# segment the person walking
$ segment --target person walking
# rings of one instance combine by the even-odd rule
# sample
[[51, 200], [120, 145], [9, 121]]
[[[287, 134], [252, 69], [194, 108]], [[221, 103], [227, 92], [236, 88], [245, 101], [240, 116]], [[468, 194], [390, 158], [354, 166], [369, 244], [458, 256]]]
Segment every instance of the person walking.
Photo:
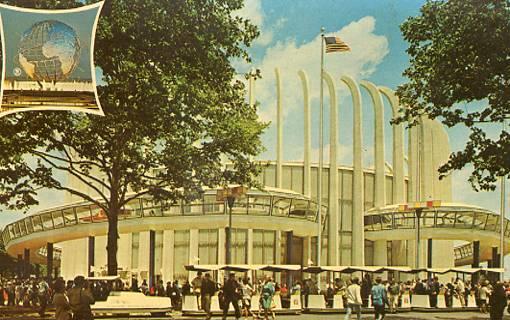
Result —
[[196, 276], [191, 282], [192, 289], [193, 293], [197, 298], [198, 310], [202, 309], [201, 302], [201, 298], [200, 300], [201, 294], [201, 286], [203, 278], [202, 276], [202, 272], [200, 271], [198, 271]]
[[362, 306], [366, 308], [367, 306], [368, 308], [369, 297], [371, 293], [372, 287], [372, 280], [369, 273], [368, 275], [368, 273], [364, 275], [361, 286], [361, 295], [363, 303]]
[[58, 279], [55, 283], [54, 289], [55, 293], [53, 297], [53, 304], [55, 307], [55, 320], [71, 320], [72, 318], [71, 307], [68, 298], [65, 293], [66, 286], [63, 280]]
[[225, 282], [223, 288], [224, 304], [223, 315], [222, 319], [227, 319], [228, 312], [231, 302], [235, 311], [235, 318], [238, 319], [241, 317], [241, 314], [239, 306], [240, 293], [239, 292], [239, 284], [235, 278], [235, 273], [230, 273], [228, 278]]
[[270, 277], [268, 277], [265, 282], [264, 287], [263, 285], [260, 301], [260, 303], [263, 309], [264, 313], [264, 319], [267, 320], [269, 319], [269, 314], [273, 315], [272, 316], [272, 319], [275, 319], [275, 315], [272, 311], [272, 307], [273, 297], [275, 293], [275, 286]]
[[507, 300], [505, 290], [502, 283], [498, 281], [495, 285], [489, 300], [490, 308], [490, 320], [502, 320], [503, 315], [505, 308], [507, 304]]
[[93, 318], [90, 305], [96, 303], [89, 287], [88, 281], [85, 280], [83, 276], [77, 276], [74, 280], [74, 286], [69, 290], [68, 294], [70, 306], [74, 316], [72, 320], [92, 320]]
[[431, 284], [430, 285], [430, 289], [429, 293], [430, 293], [429, 299], [430, 305], [432, 308], [437, 308], [438, 300], [438, 296], [440, 292], [440, 287], [438, 279], [438, 277], [434, 277], [434, 278]]
[[39, 303], [39, 308], [38, 312], [40, 316], [40, 317], [44, 317], [49, 297], [49, 286], [47, 282], [43, 279], [42, 278], [37, 287], [37, 292], [36, 292]]
[[345, 293], [347, 304], [347, 308], [344, 320], [350, 320], [352, 312], [356, 313], [357, 320], [361, 320], [361, 306], [363, 302], [361, 295], [361, 288], [359, 285], [359, 278], [356, 277], [352, 279], [352, 283], [348, 286]]
[[479, 290], [480, 311], [482, 313], [487, 313], [487, 301], [491, 293], [488, 287], [488, 281], [484, 281], [482, 284], [480, 289]]
[[390, 313], [396, 313], [398, 308], [398, 301], [400, 294], [400, 286], [396, 281], [392, 279], [388, 288], [389, 298], [389, 303]]
[[385, 316], [385, 305], [388, 304], [387, 295], [385, 287], [382, 285], [382, 281], [381, 277], [376, 277], [376, 285], [372, 287], [371, 294], [372, 292], [372, 304], [374, 308], [375, 312], [375, 320], [383, 320]]
[[201, 303], [202, 307], [206, 314], [206, 319], [211, 319], [212, 314], [211, 311], [211, 297], [215, 294], [216, 290], [216, 285], [214, 281], [212, 281], [209, 273], [206, 273], [202, 280], [201, 285]]

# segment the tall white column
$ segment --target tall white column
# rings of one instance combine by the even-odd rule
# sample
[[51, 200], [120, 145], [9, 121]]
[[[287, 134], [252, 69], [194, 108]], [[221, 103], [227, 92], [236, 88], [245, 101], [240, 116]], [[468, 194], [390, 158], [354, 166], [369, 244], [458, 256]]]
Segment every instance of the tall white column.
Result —
[[310, 158], [311, 150], [311, 113], [310, 106], [309, 87], [307, 74], [303, 70], [299, 70], [298, 74], [301, 80], [303, 91], [304, 113], [304, 161], [303, 184], [303, 195], [310, 197], [311, 195], [311, 156]]
[[387, 256], [387, 241], [385, 240], [376, 240], [378, 241], [374, 241], [373, 248], [374, 251], [373, 260], [375, 266], [384, 266], [388, 265]]
[[[97, 236], [95, 237], [94, 246], [94, 266], [96, 271], [100, 268], [106, 268], [107, 264], [107, 252], [106, 248], [107, 242], [107, 236]], [[117, 253], [117, 258], [119, 255], [119, 253]]]
[[[405, 202], [405, 194], [404, 159], [404, 128], [402, 123], [397, 124], [392, 124], [393, 136], [393, 161], [392, 165], [393, 169], [393, 197], [392, 202], [396, 204]], [[386, 96], [391, 105], [393, 118], [397, 118], [400, 114], [399, 111], [400, 107], [398, 98], [392, 90], [386, 87], [379, 87], [380, 92]]]
[[[253, 263], [253, 229], [248, 229], [247, 232], [247, 259], [246, 263], [249, 265], [252, 265]], [[249, 272], [251, 280], [252, 279], [254, 279], [253, 274], [254, 274], [253, 271], [251, 271]]]
[[330, 164], [329, 175], [328, 218], [329, 216], [328, 255], [328, 265], [338, 265], [339, 261], [338, 257], [339, 247], [339, 225], [338, 202], [339, 197], [338, 192], [338, 164], [337, 159], [338, 137], [338, 121], [336, 91], [334, 81], [330, 74], [323, 71], [324, 79], [328, 87], [330, 107], [330, 143], [329, 162]]
[[149, 231], [144, 231], [139, 233], [139, 239], [138, 262], [138, 267], [140, 278], [140, 280], [145, 280], [149, 281], [149, 267], [150, 245], [150, 238]]
[[419, 138], [418, 140], [421, 125], [417, 125], [408, 129], [408, 196], [409, 202], [419, 201], [419, 178], [418, 165], [419, 163], [418, 154]]
[[275, 68], [276, 83], [277, 95], [277, 151], [276, 177], [276, 187], [281, 189], [282, 185], [282, 172], [283, 152], [283, 115], [282, 106], [281, 85], [281, 81], [279, 68]]
[[432, 143], [434, 138], [432, 132], [432, 120], [423, 117], [422, 121], [421, 132], [419, 137], [420, 141], [419, 161], [420, 187], [420, 201], [432, 200], [434, 197], [434, 180], [436, 180], [437, 174], [437, 168], [434, 168], [433, 148]]
[[439, 180], [439, 174], [436, 170], [448, 161], [451, 152], [449, 140], [449, 137], [443, 125], [438, 120], [432, 120], [431, 123], [433, 139], [432, 147], [433, 149], [433, 166], [436, 172], [436, 178], [434, 186], [434, 199], [440, 199], [446, 202], [452, 202], [452, 186], [451, 175], [448, 175]]
[[[281, 250], [281, 241], [282, 233], [280, 230], [276, 230], [275, 233], [275, 264], [281, 264], [282, 251]], [[279, 272], [275, 274], [275, 280], [277, 283], [281, 283], [281, 272], [280, 274]]]
[[[200, 264], [199, 256], [199, 230], [197, 229], [190, 229], [189, 248], [189, 259], [188, 263], [191, 264]], [[196, 272], [189, 272], [189, 278], [190, 282], [196, 275]]]
[[119, 234], [118, 249], [118, 266], [124, 270], [130, 270], [132, 263], [132, 233], [125, 233]]
[[371, 97], [373, 104], [375, 121], [375, 137], [374, 141], [375, 159], [375, 184], [374, 205], [376, 208], [384, 206], [386, 203], [385, 176], [385, 161], [384, 138], [384, 115], [382, 98], [377, 87], [373, 83], [366, 81], [361, 81], [360, 84], [367, 89]]
[[[225, 264], [226, 256], [226, 235], [225, 228], [219, 228], [218, 231], [218, 258], [217, 260], [219, 265]], [[218, 272], [218, 279], [219, 281], [223, 281], [224, 273], [222, 270]]]
[[350, 91], [354, 108], [353, 113], [353, 169], [352, 192], [352, 238], [351, 261], [352, 265], [364, 265], [365, 261], [364, 254], [364, 182], [363, 170], [362, 149], [362, 115], [361, 96], [359, 87], [352, 77], [346, 76], [342, 76], [341, 81], [347, 85]]
[[174, 230], [165, 230], [163, 233], [163, 239], [162, 262], [162, 271], [163, 277], [165, 282], [174, 280], [174, 254], [175, 234]]

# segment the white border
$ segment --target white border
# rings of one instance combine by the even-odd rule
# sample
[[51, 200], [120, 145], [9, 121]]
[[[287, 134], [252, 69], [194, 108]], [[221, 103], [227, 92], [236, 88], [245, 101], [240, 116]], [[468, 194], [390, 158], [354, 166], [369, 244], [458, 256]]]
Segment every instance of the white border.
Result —
[[94, 89], [95, 101], [99, 110], [94, 110], [78, 107], [59, 107], [53, 106], [39, 107], [35, 108], [31, 107], [1, 111], [2, 109], [1, 105], [3, 100], [3, 84], [5, 80], [6, 64], [5, 36], [2, 17], [0, 12], [0, 31], [2, 46], [2, 71], [0, 87], [0, 117], [19, 112], [36, 111], [68, 111], [81, 112], [105, 116], [98, 97], [94, 57], [95, 37], [99, 18], [104, 2], [104, 0], [94, 4], [76, 8], [55, 10], [45, 10], [24, 8], [2, 4], [0, 2], [0, 8], [21, 12], [44, 14], [52, 14], [73, 13], [95, 9], [97, 9], [96, 18], [94, 22], [91, 35], [90, 54], [90, 63], [92, 82]]

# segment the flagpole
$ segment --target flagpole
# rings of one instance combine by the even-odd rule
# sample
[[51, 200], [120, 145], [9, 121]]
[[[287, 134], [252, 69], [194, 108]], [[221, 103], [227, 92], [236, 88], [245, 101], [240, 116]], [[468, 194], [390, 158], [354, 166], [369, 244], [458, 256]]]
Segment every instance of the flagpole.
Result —
[[[323, 84], [324, 62], [324, 34], [325, 28], [321, 26], [321, 49], [320, 92], [320, 110], [319, 119], [320, 117], [319, 126], [319, 154], [318, 177], [318, 203], [317, 226], [317, 266], [320, 267], [321, 265], [322, 236], [322, 182], [323, 160], [324, 145], [323, 128], [324, 117], [323, 102]], [[317, 280], [317, 286], [320, 291], [320, 285], [321, 279], [319, 273]]]

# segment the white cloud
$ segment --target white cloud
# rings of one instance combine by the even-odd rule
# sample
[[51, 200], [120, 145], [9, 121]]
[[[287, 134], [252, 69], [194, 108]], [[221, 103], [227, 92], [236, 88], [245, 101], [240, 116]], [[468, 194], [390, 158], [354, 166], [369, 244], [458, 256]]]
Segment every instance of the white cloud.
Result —
[[[292, 117], [287, 116], [298, 108], [303, 108], [301, 83], [296, 73], [302, 69], [309, 75], [311, 99], [318, 99], [319, 95], [320, 53], [321, 39], [319, 34], [313, 40], [299, 45], [294, 38], [280, 41], [267, 49], [263, 60], [255, 66], [261, 70], [263, 78], [256, 82], [256, 98], [261, 104], [260, 114], [262, 119], [267, 121], [276, 118], [276, 94], [274, 69], [278, 67], [281, 74], [284, 115], [286, 121], [292, 121]], [[334, 77], [335, 81], [343, 74], [352, 76], [356, 79], [366, 78], [375, 72], [377, 66], [389, 52], [387, 37], [374, 34], [375, 26], [375, 18], [368, 16], [353, 22], [337, 31], [332, 33], [342, 38], [352, 48], [351, 52], [327, 54], [325, 58], [325, 69]], [[345, 88], [339, 86], [337, 81], [337, 88], [343, 90]], [[324, 93], [327, 97], [327, 88]]]
[[252, 46], [266, 46], [270, 44], [273, 40], [274, 31], [282, 27], [286, 20], [287, 19], [280, 19], [272, 26], [268, 26], [265, 22], [265, 16], [262, 7], [261, 0], [246, 0], [243, 8], [234, 13], [235, 15], [247, 18], [254, 24], [259, 27], [260, 32], [260, 36], [253, 42]]

